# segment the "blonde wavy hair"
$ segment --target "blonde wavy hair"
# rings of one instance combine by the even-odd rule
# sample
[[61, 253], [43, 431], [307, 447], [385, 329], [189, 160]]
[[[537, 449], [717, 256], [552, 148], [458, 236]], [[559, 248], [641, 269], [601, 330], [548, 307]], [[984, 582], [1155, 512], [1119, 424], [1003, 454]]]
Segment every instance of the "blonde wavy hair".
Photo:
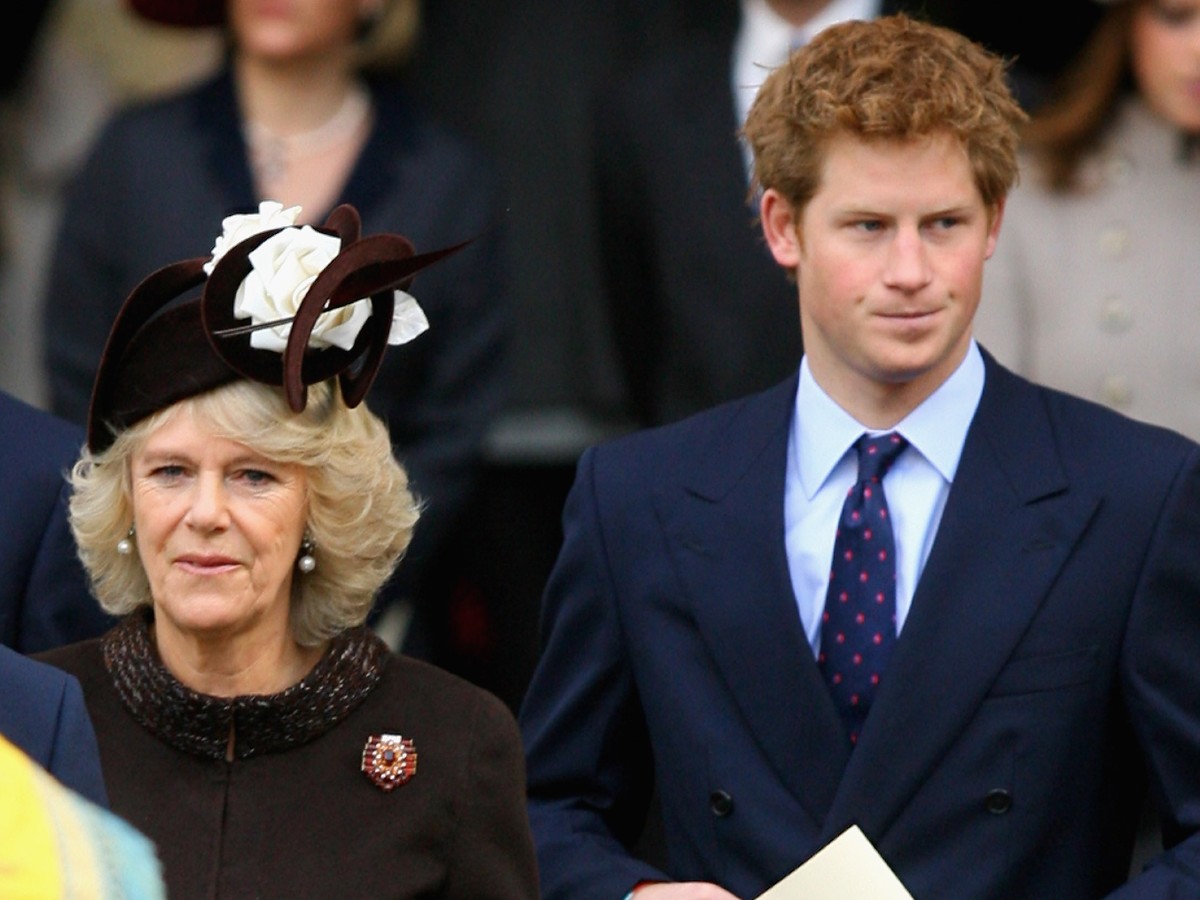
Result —
[[295, 640], [310, 647], [366, 620], [376, 594], [404, 556], [420, 514], [420, 505], [409, 490], [407, 474], [395, 457], [385, 424], [363, 405], [348, 409], [334, 381], [310, 387], [308, 406], [298, 415], [290, 410], [280, 389], [244, 379], [177, 403], [124, 430], [107, 450], [95, 456], [86, 450], [71, 472], [70, 524], [97, 599], [108, 613], [121, 616], [153, 602], [147, 577], [137, 554], [121, 555], [116, 544], [128, 534], [133, 520], [130, 460], [148, 436], [181, 412], [189, 411], [218, 436], [241, 443], [275, 462], [304, 466], [308, 479], [308, 532], [314, 545], [315, 571], [293, 577], [290, 623]]

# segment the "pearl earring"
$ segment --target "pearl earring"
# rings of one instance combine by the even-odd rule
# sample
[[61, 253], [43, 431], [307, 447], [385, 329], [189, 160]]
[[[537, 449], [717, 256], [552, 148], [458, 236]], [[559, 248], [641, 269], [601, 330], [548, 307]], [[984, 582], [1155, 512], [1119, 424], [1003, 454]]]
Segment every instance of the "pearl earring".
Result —
[[311, 537], [306, 533], [302, 541], [301, 548], [301, 554], [297, 561], [297, 567], [303, 574], [308, 574], [315, 570], [316, 566], [316, 560], [313, 555], [314, 545]]
[[131, 525], [127, 535], [119, 541], [116, 546], [117, 553], [123, 556], [128, 556], [132, 554], [133, 550], [133, 539], [135, 535], [135, 527]]

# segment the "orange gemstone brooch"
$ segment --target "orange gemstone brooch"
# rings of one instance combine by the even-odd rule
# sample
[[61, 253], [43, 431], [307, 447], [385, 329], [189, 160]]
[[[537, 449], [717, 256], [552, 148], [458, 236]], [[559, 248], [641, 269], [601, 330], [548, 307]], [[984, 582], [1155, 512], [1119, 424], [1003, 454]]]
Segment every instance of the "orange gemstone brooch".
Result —
[[383, 734], [370, 736], [363, 749], [361, 770], [376, 786], [385, 791], [390, 791], [408, 781], [415, 775], [418, 756], [412, 740], [399, 735]]

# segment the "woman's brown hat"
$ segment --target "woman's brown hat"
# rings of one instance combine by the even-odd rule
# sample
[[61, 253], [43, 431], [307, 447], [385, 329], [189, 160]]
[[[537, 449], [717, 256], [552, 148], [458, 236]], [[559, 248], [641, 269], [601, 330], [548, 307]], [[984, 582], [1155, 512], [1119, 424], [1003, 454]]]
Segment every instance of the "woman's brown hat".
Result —
[[128, 0], [129, 6], [135, 13], [152, 22], [172, 26], [193, 28], [222, 26], [226, 20], [226, 0]]
[[[394, 335], [397, 292], [407, 287], [417, 272], [464, 247], [469, 241], [419, 255], [403, 235], [382, 234], [360, 237], [360, 218], [354, 207], [344, 203], [316, 231], [339, 239], [337, 252], [312, 280], [293, 315], [268, 321], [235, 314], [240, 289], [255, 268], [250, 255], [274, 236], [296, 226], [274, 227], [251, 235], [213, 255], [174, 262], [150, 274], [130, 293], [112, 326], [94, 383], [88, 419], [88, 449], [97, 454], [108, 448], [122, 430], [174, 403], [243, 378], [282, 387], [290, 407], [297, 412], [305, 409], [308, 385], [337, 377], [345, 403], [353, 408], [362, 401], [377, 374], [388, 343], [402, 343], [420, 331], [398, 338]], [[359, 302], [369, 303], [370, 312], [345, 347], [314, 339], [318, 319]], [[286, 329], [286, 344], [279, 349], [263, 349], [252, 344], [254, 332]], [[181, 296], [203, 284], [201, 295], [185, 299]], [[417, 307], [422, 330], [427, 323]]]

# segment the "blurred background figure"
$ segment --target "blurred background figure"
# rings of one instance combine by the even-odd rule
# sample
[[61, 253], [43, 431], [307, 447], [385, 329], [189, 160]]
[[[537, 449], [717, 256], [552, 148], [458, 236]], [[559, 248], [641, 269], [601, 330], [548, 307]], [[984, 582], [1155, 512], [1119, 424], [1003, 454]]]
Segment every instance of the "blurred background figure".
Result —
[[492, 687], [516, 709], [536, 659], [538, 606], [545, 581], [561, 541], [560, 513], [579, 453], [592, 442], [629, 429], [600, 285], [593, 196], [590, 187], [594, 94], [636, 61], [721, 12], [722, 4], [674, 0], [512, 0], [431, 0], [423, 4], [423, 37], [405, 77], [423, 104], [473, 137], [495, 162], [508, 204], [505, 254], [515, 317], [506, 401], [487, 438], [483, 484], [455, 562], [453, 611], [461, 670]]
[[15, 744], [0, 736], [0, 790], [5, 800], [0, 806], [0, 896], [23, 900], [165, 900], [166, 894], [154, 845], [125, 821], [49, 776]]
[[985, 268], [985, 288], [976, 326], [977, 338], [1003, 361], [1036, 380], [1094, 400], [1141, 419], [1165, 425], [1200, 439], [1200, 159], [1200, 0], [1119, 0], [1109, 3], [1086, 45], [1027, 128], [1021, 186], [1010, 196], [996, 253]]
[[42, 0], [22, 7], [15, 52], [5, 53], [0, 98], [0, 388], [40, 408], [49, 404], [42, 355], [40, 300], [45, 288], [48, 255], [58, 221], [63, 193], [107, 115], [118, 104], [179, 86], [213, 69], [221, 50], [216, 35], [156, 27], [130, 15], [122, 0]]
[[678, 46], [666, 46], [597, 92], [594, 165], [602, 286], [613, 329], [629, 418], [638, 426], [662, 424], [719, 402], [766, 387], [792, 370], [800, 351], [799, 323], [790, 285], [754, 230], [755, 213], [748, 200], [748, 162], [735, 134], [759, 86], [771, 69], [785, 61], [792, 48], [832, 21], [873, 16], [880, 12], [881, 2], [805, 2], [801, 0], [747, 0], [726, 6], [725, 15], [702, 32], [681, 35]]
[[132, 0], [135, 12], [171, 28], [217, 30], [225, 37], [223, 64], [213, 77], [185, 90], [123, 109], [105, 124], [67, 196], [42, 306], [51, 407], [65, 418], [82, 421], [106, 333], [123, 299], [145, 272], [190, 254], [211, 238], [209, 222], [254, 209], [263, 197], [302, 207], [307, 222], [321, 222], [336, 202], [355, 204], [368, 231], [404, 231], [420, 249], [480, 236], [467, 250], [420, 278], [418, 290], [432, 327], [412, 352], [387, 360], [372, 394], [371, 406], [385, 421], [426, 511], [403, 570], [381, 596], [378, 624], [393, 645], [430, 658], [439, 658], [445, 611], [439, 580], [439, 557], [452, 542], [476, 483], [482, 442], [503, 396], [504, 355], [510, 326], [500, 248], [501, 216], [489, 165], [469, 144], [422, 116], [395, 77], [418, 32], [417, 0], [301, 0], [286, 4], [217, 0], [187, 3]]
[[8, 477], [4, 501], [0, 505], [0, 644], [27, 654], [98, 635], [114, 624], [114, 619], [102, 611], [92, 596], [67, 522], [67, 503], [70, 491], [68, 476], [85, 438], [83, 429], [0, 391], [0, 468]]

